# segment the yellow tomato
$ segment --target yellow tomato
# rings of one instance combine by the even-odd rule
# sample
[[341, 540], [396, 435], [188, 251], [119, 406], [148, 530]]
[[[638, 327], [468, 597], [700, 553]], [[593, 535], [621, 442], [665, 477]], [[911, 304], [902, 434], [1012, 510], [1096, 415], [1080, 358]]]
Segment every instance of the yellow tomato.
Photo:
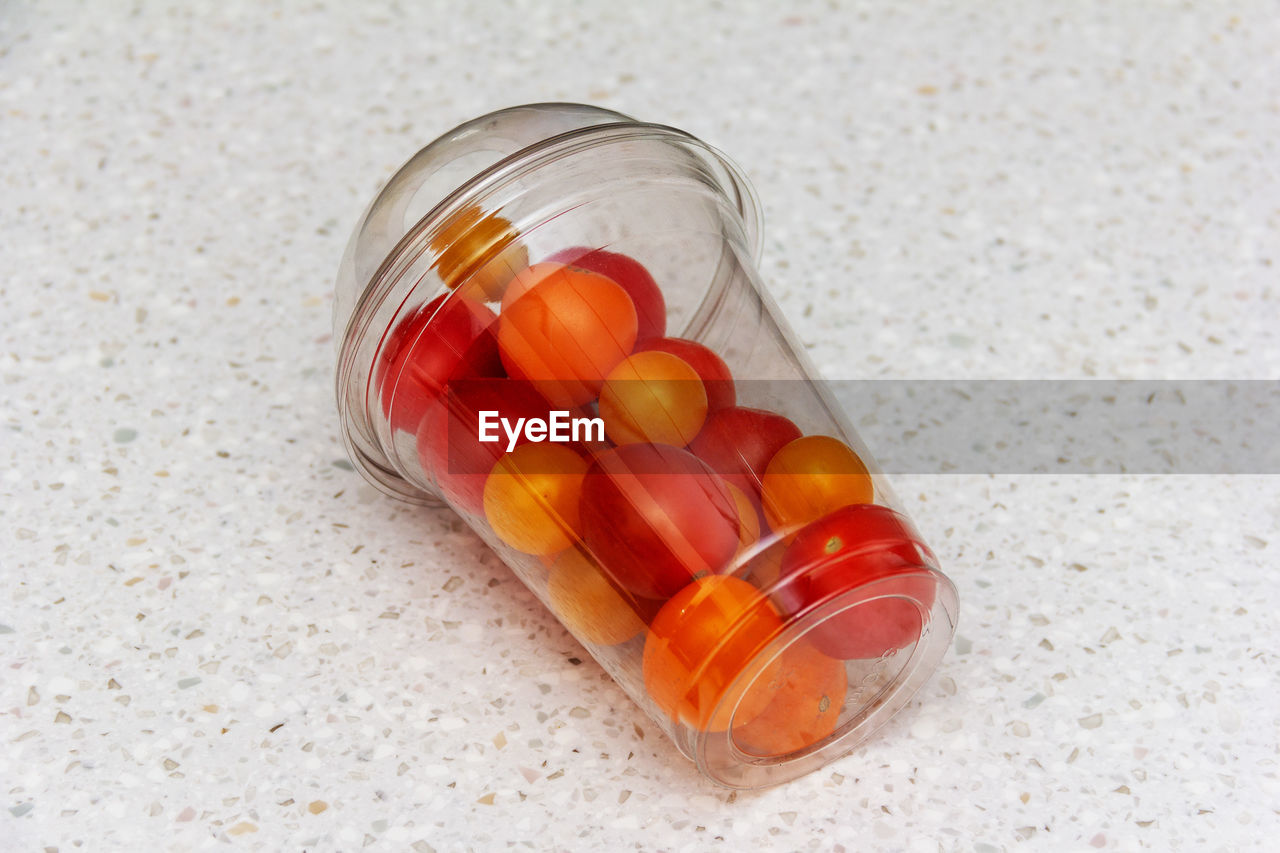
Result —
[[685, 361], [677, 356], [659, 351], [643, 351], [623, 359], [606, 377], [600, 396], [600, 413], [608, 437], [616, 444], [655, 443], [683, 447], [693, 440], [705, 423], [708, 407], [706, 390], [698, 373]]
[[485, 481], [483, 496], [484, 512], [490, 526], [499, 539], [517, 550], [536, 555], [551, 554], [569, 547], [576, 540], [579, 517], [578, 509], [583, 480], [589, 463], [566, 445], [547, 443], [528, 443], [520, 446], [500, 458]]
[[867, 469], [861, 460], [846, 444], [831, 436], [811, 435], [798, 438], [781, 448], [769, 462], [762, 480], [762, 501], [766, 519], [773, 529], [785, 535], [792, 535], [796, 529], [845, 506], [872, 502], [873, 484]]
[[631, 602], [610, 583], [592, 559], [578, 548], [570, 548], [557, 557], [550, 570], [547, 587], [551, 608], [562, 624], [578, 637], [589, 643], [601, 645], [616, 645], [631, 639], [644, 627]]
[[509, 221], [495, 214], [487, 214], [476, 206], [470, 206], [451, 218], [430, 242], [430, 248], [437, 253], [436, 270], [445, 284], [452, 289], [460, 289], [464, 296], [481, 301], [495, 301], [500, 300], [506, 287], [516, 273], [528, 265], [528, 251], [517, 239], [517, 233]]

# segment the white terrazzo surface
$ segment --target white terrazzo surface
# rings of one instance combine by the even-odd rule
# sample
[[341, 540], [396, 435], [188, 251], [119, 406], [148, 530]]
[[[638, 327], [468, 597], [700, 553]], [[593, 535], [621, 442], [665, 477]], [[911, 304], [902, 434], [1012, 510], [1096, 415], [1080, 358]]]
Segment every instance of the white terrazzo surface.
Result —
[[914, 705], [867, 746], [815, 775], [760, 793], [735, 795], [707, 784], [451, 513], [402, 507], [362, 484], [343, 460], [333, 403], [329, 289], [349, 228], [380, 183], [421, 144], [461, 120], [507, 104], [554, 99], [589, 101], [688, 129], [729, 152], [753, 178], [767, 211], [765, 275], [814, 359], [830, 377], [1277, 377], [1280, 373], [1280, 18], [1273, 3], [1043, 3], [706, 5], [606, 5], [329, 3], [7, 3], [0, 7], [0, 666], [0, 849], [701, 850], [1273, 849], [1279, 826], [1276, 554], [1280, 480], [1266, 477], [902, 476], [895, 483], [962, 593], [962, 621], [954, 650]]

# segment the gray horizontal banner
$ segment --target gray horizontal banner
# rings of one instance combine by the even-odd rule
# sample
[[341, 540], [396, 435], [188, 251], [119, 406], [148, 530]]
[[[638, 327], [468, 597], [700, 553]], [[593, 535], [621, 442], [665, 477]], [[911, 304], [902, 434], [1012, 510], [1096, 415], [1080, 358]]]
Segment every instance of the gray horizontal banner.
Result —
[[839, 380], [827, 384], [885, 473], [1220, 474], [1280, 474], [1280, 382], [1271, 380], [877, 380]]
[[[590, 402], [564, 409], [542, 395], [562, 390], [557, 385], [501, 378], [454, 380], [435, 416], [427, 416], [421, 428], [435, 437], [421, 446], [437, 448], [436, 470], [486, 476], [497, 459], [521, 442], [569, 442], [578, 452], [597, 451], [620, 439], [611, 417], [659, 427], [675, 426], [684, 408], [718, 397], [720, 404], [704, 422], [700, 414], [683, 427], [691, 434], [649, 440], [684, 445], [722, 474], [763, 466], [772, 452], [798, 434], [838, 435], [841, 429], [831, 410], [842, 411], [857, 432], [852, 449], [873, 458], [887, 474], [1280, 474], [1280, 380], [838, 380], [819, 385], [803, 380], [652, 380], [611, 382], [612, 409]], [[660, 455], [646, 463], [642, 454], [628, 463], [655, 474], [667, 471], [667, 460]], [[722, 410], [728, 402], [758, 411], [727, 418]], [[521, 464], [540, 465], [536, 458]]]

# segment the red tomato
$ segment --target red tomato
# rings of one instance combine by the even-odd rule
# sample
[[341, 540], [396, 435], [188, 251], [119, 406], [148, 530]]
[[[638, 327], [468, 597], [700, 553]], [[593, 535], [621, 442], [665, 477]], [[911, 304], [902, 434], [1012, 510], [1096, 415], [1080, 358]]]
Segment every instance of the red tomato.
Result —
[[562, 263], [601, 274], [611, 279], [624, 289], [634, 302], [638, 317], [637, 341], [664, 335], [666, 327], [666, 306], [661, 290], [649, 272], [638, 262], [626, 255], [600, 249], [592, 250], [585, 247], [571, 247], [552, 254], [547, 260]]
[[[841, 595], [887, 577], [890, 581], [876, 587], [874, 595], [914, 598], [926, 608], [933, 606], [934, 586], [931, 580], [905, 576], [895, 583], [893, 576], [936, 565], [936, 560], [906, 519], [886, 507], [872, 504], [849, 505], [803, 528], [783, 556], [780, 579], [773, 596], [786, 613], [798, 616]], [[901, 649], [918, 639], [922, 624], [917, 607], [902, 598], [884, 597], [866, 601], [825, 621], [806, 636], [820, 652], [838, 659], [875, 659], [892, 650]]]
[[[483, 494], [488, 474], [507, 449], [508, 439], [499, 426], [499, 441], [482, 443], [479, 439], [479, 412], [488, 410], [497, 412], [514, 423], [517, 418], [548, 418], [551, 405], [526, 382], [503, 378], [455, 381], [447, 392], [434, 398], [429, 405], [417, 435], [418, 454], [425, 473], [434, 480], [443, 496], [460, 508], [479, 514], [484, 510]], [[527, 442], [522, 430], [516, 446]]]
[[736, 393], [731, 372], [723, 360], [709, 348], [687, 339], [662, 337], [649, 339], [636, 346], [636, 352], [656, 350], [669, 353], [683, 359], [699, 374], [705, 384], [708, 401], [708, 412], [713, 412], [726, 407], [733, 406], [736, 400]]
[[741, 489], [731, 483], [725, 482], [738, 511], [739, 527], [739, 542], [737, 552], [739, 555], [758, 541], [761, 534], [760, 512], [755, 502]]
[[440, 394], [451, 379], [463, 377], [497, 377], [503, 375], [493, 324], [497, 316], [481, 303], [458, 296], [448, 300], [449, 294], [441, 294], [398, 325], [387, 337], [380, 349], [374, 367], [374, 384], [384, 413], [394, 430], [415, 432], [430, 402]]
[[801, 437], [801, 430], [787, 418], [772, 412], [756, 409], [733, 406], [721, 409], [710, 416], [701, 431], [689, 447], [696, 455], [729, 481], [750, 494], [758, 496], [761, 489], [760, 482], [770, 461], [780, 448]]
[[783, 540], [774, 538], [754, 550], [751, 557], [734, 569], [733, 575], [748, 581], [764, 591], [770, 592], [780, 576], [783, 557], [787, 546]]
[[600, 453], [586, 475], [582, 493], [581, 522], [585, 543], [614, 581], [635, 595], [647, 598], [668, 598], [698, 576], [719, 571], [734, 554], [738, 546], [740, 525], [736, 504], [723, 480], [688, 452], [665, 444], [629, 444]]

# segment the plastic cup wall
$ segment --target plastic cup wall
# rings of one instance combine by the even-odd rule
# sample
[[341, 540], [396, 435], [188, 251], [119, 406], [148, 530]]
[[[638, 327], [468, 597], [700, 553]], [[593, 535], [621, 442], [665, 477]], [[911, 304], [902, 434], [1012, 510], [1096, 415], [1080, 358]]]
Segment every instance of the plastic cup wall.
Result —
[[[414, 226], [370, 276], [367, 290], [341, 307], [351, 315], [341, 357], [340, 397], [354, 454], [373, 459], [383, 486], [403, 496], [430, 499], [438, 489], [419, 459], [417, 434], [391, 426], [372, 369], [393, 330], [429, 301], [449, 291], [438, 272], [439, 255], [430, 247], [451, 217], [470, 205], [509, 221], [531, 264], [568, 247], [601, 248], [628, 255], [645, 266], [662, 288], [668, 311], [667, 335], [692, 338], [718, 353], [739, 380], [737, 405], [774, 411], [792, 420], [805, 435], [830, 435], [848, 444], [867, 466], [874, 484], [874, 502], [900, 513], [902, 508], [843, 412], [831, 401], [754, 270], [758, 239], [749, 191], [715, 153], [691, 138], [666, 129], [624, 123], [573, 134], [497, 170]], [[757, 651], [761, 667], [833, 616], [887, 596], [906, 600], [919, 615], [919, 640], [874, 659], [844, 661], [848, 690], [840, 700], [844, 708], [830, 735], [787, 754], [759, 754], [735, 739], [734, 730], [704, 731], [663, 711], [651, 698], [641, 669], [648, 629], [621, 643], [604, 646], [579, 633], [576, 637], [610, 675], [705, 774], [724, 786], [754, 788], [794, 778], [845, 754], [906, 703], [932, 671], [949, 643], [956, 617], [956, 594], [921, 541], [918, 565], [912, 569], [930, 593], [921, 597], [875, 580], [788, 620], [785, 629]], [[453, 507], [549, 609], [554, 610], [548, 588], [548, 560], [513, 549], [494, 533], [483, 513]], [[787, 582], [760, 570], [787, 547], [795, 530], [771, 531], [720, 569], [755, 585], [763, 598], [773, 599]], [[752, 669], [745, 668], [741, 683], [726, 694], [726, 703], [748, 689]], [[643, 621], [652, 619], [653, 607], [636, 607]], [[401, 210], [412, 210], [413, 199], [396, 197]], [[344, 262], [344, 276], [354, 276], [355, 264]]]

